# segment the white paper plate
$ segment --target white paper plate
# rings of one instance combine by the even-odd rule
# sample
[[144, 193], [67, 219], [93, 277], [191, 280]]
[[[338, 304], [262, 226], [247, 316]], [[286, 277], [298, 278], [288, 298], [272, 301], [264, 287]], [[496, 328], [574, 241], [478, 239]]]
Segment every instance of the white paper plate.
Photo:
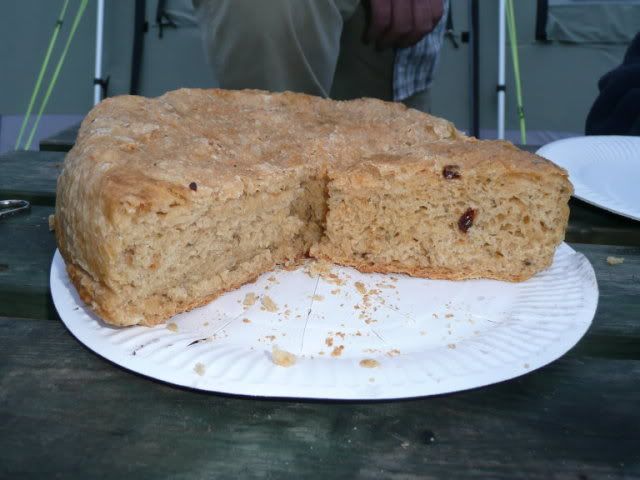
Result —
[[640, 137], [612, 136], [586, 136], [559, 140], [544, 146], [538, 150], [537, 154], [550, 160], [567, 170], [575, 189], [574, 196], [589, 203], [607, 210], [640, 221], [640, 188], [638, 184], [640, 177]]
[[[209, 391], [259, 396], [340, 399], [391, 399], [438, 394], [473, 388], [513, 378], [541, 367], [565, 354], [586, 332], [597, 308], [598, 290], [595, 275], [588, 260], [565, 244], [559, 247], [552, 267], [524, 283], [508, 283], [488, 280], [446, 281], [419, 279], [401, 275], [362, 274], [350, 268], [332, 267], [339, 280], [309, 273], [309, 264], [294, 271], [279, 270], [262, 276], [256, 282], [221, 297], [206, 306], [172, 318], [168, 326], [117, 328], [106, 326], [82, 303], [68, 278], [61, 255], [56, 251], [51, 270], [51, 292], [60, 317], [74, 336], [96, 353], [127, 369], [170, 383]], [[296, 364], [287, 368], [273, 364], [271, 354], [273, 345], [296, 355]], [[246, 294], [267, 295], [278, 305], [278, 312], [263, 311], [260, 300], [248, 308], [243, 305]], [[361, 366], [361, 360], [375, 360], [379, 365], [371, 369]], [[378, 291], [368, 295], [368, 307], [358, 288]]]

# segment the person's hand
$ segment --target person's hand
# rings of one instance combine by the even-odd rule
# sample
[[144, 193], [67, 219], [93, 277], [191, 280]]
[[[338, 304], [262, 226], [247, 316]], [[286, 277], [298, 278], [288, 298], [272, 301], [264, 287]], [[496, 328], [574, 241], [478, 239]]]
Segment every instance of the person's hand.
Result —
[[368, 26], [365, 32], [364, 39], [365, 43], [374, 42], [378, 48], [397, 47], [402, 48], [414, 45], [435, 28], [443, 13], [443, 0], [370, 0], [364, 4], [368, 11]]

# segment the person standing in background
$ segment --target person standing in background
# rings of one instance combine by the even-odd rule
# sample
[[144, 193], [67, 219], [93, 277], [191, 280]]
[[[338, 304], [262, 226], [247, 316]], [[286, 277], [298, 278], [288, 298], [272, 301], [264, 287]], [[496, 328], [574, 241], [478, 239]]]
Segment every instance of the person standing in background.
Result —
[[445, 22], [450, 0], [193, 0], [215, 86], [232, 89], [254, 88], [272, 91], [294, 91], [342, 100], [364, 97], [401, 101], [410, 107], [426, 112], [430, 110], [429, 89], [437, 63], [445, 29]]
[[585, 128], [586, 135], [623, 135], [640, 136], [640, 31], [632, 41], [626, 52], [622, 64], [604, 75], [598, 82], [599, 94], [588, 115]]

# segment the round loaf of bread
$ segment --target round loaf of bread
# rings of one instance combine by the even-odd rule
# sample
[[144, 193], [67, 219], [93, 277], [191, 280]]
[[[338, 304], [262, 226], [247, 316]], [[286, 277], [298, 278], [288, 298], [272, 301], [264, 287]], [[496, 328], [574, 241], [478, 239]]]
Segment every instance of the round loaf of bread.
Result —
[[455, 279], [486, 278], [514, 281], [524, 280], [550, 265], [556, 246], [562, 241], [568, 218], [568, 200], [573, 190], [564, 170], [539, 157], [522, 151], [507, 142], [479, 141], [462, 135], [450, 122], [392, 103], [369, 99], [340, 102], [295, 93], [182, 89], [154, 99], [131, 96], [112, 97], [97, 105], [83, 121], [75, 147], [67, 155], [57, 188], [56, 237], [70, 277], [82, 298], [104, 321], [112, 325], [157, 324], [180, 312], [197, 307], [279, 265], [290, 265], [309, 255], [352, 266], [364, 272], [399, 272], [422, 277]]

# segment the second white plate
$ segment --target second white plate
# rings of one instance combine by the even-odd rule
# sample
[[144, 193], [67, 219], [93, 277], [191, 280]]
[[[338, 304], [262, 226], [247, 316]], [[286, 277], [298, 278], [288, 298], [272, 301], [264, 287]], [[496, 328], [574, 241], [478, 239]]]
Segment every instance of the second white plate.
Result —
[[[586, 333], [596, 310], [598, 290], [593, 269], [585, 257], [564, 244], [557, 250], [552, 267], [523, 283], [508, 283], [488, 280], [448, 281], [419, 279], [401, 275], [362, 274], [352, 269], [333, 266], [331, 272], [316, 272], [307, 265], [294, 271], [279, 270], [262, 276], [255, 282], [222, 296], [204, 307], [174, 317], [165, 326], [113, 328], [102, 323], [82, 301], [68, 278], [62, 256], [56, 251], [51, 270], [51, 291], [59, 315], [74, 336], [98, 354], [130, 370], [170, 383], [208, 391], [260, 396], [338, 399], [387, 399], [431, 395], [473, 388], [513, 378], [543, 366], [565, 354]], [[272, 356], [273, 347], [292, 353], [296, 362], [288, 368], [274, 364]]]
[[640, 138], [621, 136], [585, 136], [565, 139], [553, 142], [538, 149], [537, 154], [550, 160], [568, 171], [575, 190], [574, 196], [582, 200], [607, 210], [640, 221], [640, 190], [638, 183], [640, 176]]

